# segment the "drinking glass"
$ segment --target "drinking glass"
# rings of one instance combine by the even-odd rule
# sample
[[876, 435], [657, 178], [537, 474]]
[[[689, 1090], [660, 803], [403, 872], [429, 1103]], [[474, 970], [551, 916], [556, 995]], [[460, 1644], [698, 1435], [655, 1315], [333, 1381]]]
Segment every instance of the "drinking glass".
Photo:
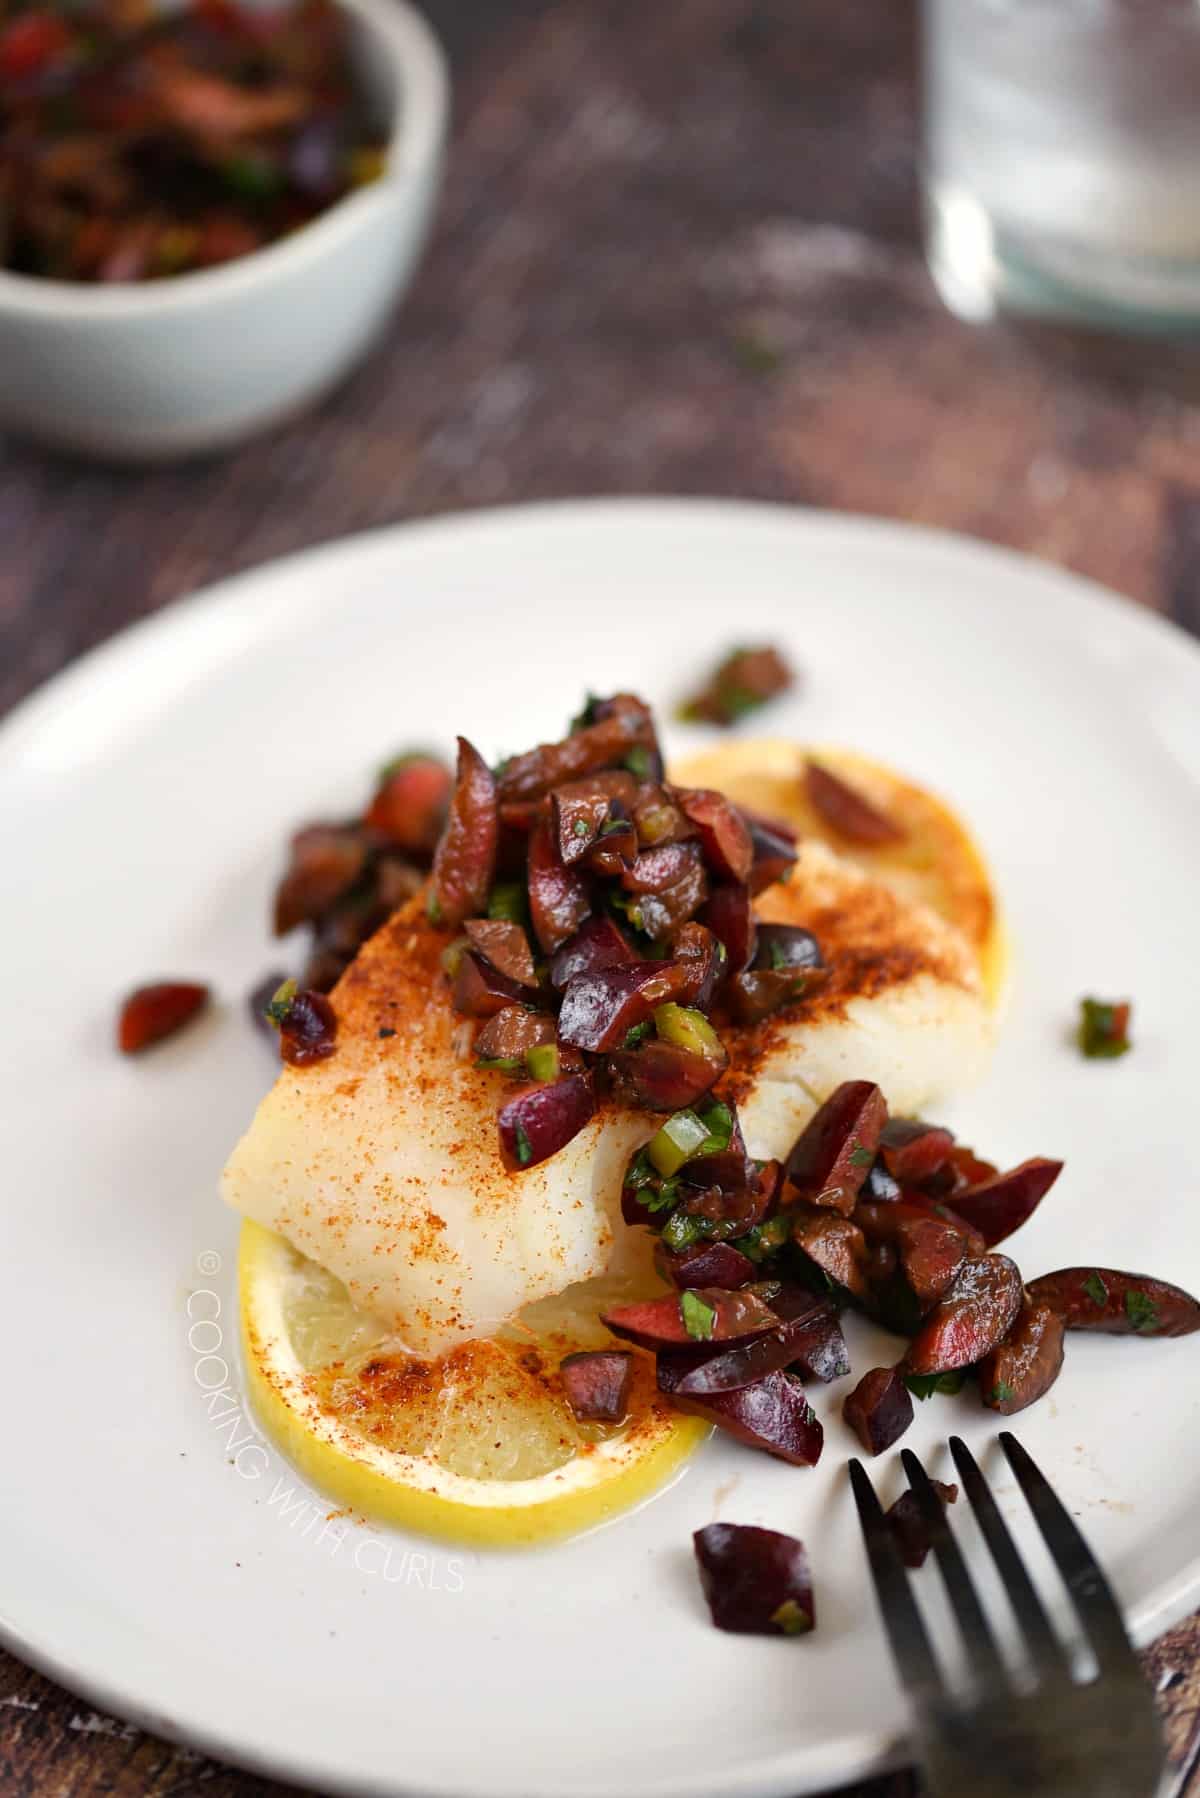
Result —
[[1008, 311], [1065, 317], [1111, 328], [1170, 333], [1200, 330], [1200, 0], [923, 0], [924, 190], [929, 264], [945, 301], [960, 314], [977, 319]]

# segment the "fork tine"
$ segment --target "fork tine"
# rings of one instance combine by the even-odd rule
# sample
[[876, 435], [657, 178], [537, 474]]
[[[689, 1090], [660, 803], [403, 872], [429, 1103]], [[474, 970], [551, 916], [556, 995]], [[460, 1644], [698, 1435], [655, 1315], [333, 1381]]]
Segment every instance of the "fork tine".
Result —
[[915, 1708], [924, 1708], [946, 1697], [946, 1690], [919, 1610], [916, 1604], [894, 1536], [862, 1462], [852, 1457], [848, 1468], [880, 1610], [891, 1647], [894, 1662]]
[[1025, 1449], [1009, 1431], [1003, 1431], [998, 1438], [1014, 1474], [1029, 1505], [1059, 1573], [1067, 1587], [1102, 1674], [1113, 1672], [1123, 1665], [1137, 1665], [1120, 1610], [1109, 1585], [1075, 1523]]
[[903, 1449], [901, 1458], [912, 1489], [918, 1501], [947, 1595], [950, 1601], [974, 1676], [981, 1685], [988, 1686], [998, 1683], [1007, 1689], [1009, 1678], [965, 1563], [949, 1525], [942, 1502], [935, 1492], [920, 1461], [911, 1450]]
[[1024, 1634], [1034, 1668], [1044, 1678], [1069, 1672], [1069, 1660], [1053, 1629], [983, 1474], [961, 1438], [950, 1437], [948, 1446], [979, 1525], [997, 1568], [1013, 1611]]

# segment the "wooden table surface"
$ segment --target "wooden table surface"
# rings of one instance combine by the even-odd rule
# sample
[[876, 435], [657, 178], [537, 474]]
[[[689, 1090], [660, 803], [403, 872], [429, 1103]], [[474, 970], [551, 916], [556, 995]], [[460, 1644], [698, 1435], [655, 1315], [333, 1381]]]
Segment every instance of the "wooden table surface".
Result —
[[[232, 457], [154, 472], [99, 470], [0, 443], [0, 712], [95, 642], [214, 578], [349, 531], [446, 510], [560, 495], [633, 492], [741, 495], [916, 519], [1007, 543], [1088, 574], [1200, 633], [1200, 359], [1188, 353], [960, 325], [939, 307], [920, 258], [915, 179], [914, 23], [908, 0], [553, 0], [438, 0], [428, 7], [455, 65], [455, 123], [446, 187], [431, 247], [409, 300], [372, 361], [317, 413]], [[0, 1794], [260, 1794], [282, 1791], [109, 1719], [0, 1653]], [[1200, 1622], [1193, 1618], [1146, 1656], [1170, 1730], [1176, 1794], [1200, 1794]], [[913, 1789], [904, 1775], [870, 1788], [891, 1798]]]

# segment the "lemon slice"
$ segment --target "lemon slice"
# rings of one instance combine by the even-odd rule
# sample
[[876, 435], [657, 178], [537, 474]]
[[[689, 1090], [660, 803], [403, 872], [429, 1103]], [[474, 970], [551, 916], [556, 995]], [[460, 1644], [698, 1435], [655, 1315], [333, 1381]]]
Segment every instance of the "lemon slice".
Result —
[[656, 1389], [651, 1358], [635, 1353], [628, 1417], [620, 1426], [581, 1425], [565, 1403], [557, 1371], [561, 1358], [572, 1350], [614, 1346], [598, 1315], [602, 1308], [657, 1288], [649, 1265], [589, 1282], [529, 1308], [520, 1321], [492, 1339], [464, 1344], [435, 1362], [408, 1355], [376, 1324], [355, 1309], [341, 1283], [273, 1233], [248, 1220], [242, 1230], [239, 1265], [243, 1342], [249, 1394], [265, 1429], [306, 1477], [341, 1503], [376, 1519], [472, 1545], [516, 1546], [557, 1539], [601, 1522], [650, 1495], [677, 1469], [709, 1430], [701, 1421], [675, 1413]]
[[[981, 851], [964, 822], [943, 800], [889, 768], [850, 750], [833, 747], [809, 748], [779, 739], [738, 739], [692, 755], [671, 768], [668, 776], [678, 784], [712, 787], [725, 792], [738, 803], [791, 824], [803, 836], [818, 839], [908, 900], [924, 903], [957, 928], [973, 948], [989, 1001], [998, 1006], [1005, 988], [1008, 958], [1005, 934], [993, 882]], [[904, 840], [876, 846], [849, 841], [834, 829], [810, 803], [804, 778], [805, 763], [810, 756], [846, 781], [901, 828]]]

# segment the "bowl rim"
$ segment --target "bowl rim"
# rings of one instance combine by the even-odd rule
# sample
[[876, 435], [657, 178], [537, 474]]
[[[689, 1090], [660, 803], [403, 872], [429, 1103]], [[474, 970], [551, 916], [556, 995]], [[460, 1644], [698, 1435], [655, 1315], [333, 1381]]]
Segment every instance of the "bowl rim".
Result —
[[123, 319], [149, 315], [157, 317], [236, 295], [258, 283], [301, 274], [306, 266], [334, 252], [368, 214], [386, 206], [397, 190], [431, 166], [442, 144], [448, 111], [448, 69], [442, 46], [424, 17], [406, 0], [334, 0], [342, 10], [355, 16], [373, 37], [397, 73], [399, 100], [388, 132], [383, 172], [366, 186], [347, 194], [292, 234], [220, 266], [155, 281], [110, 285], [65, 281], [0, 269], [0, 313], [69, 318]]

